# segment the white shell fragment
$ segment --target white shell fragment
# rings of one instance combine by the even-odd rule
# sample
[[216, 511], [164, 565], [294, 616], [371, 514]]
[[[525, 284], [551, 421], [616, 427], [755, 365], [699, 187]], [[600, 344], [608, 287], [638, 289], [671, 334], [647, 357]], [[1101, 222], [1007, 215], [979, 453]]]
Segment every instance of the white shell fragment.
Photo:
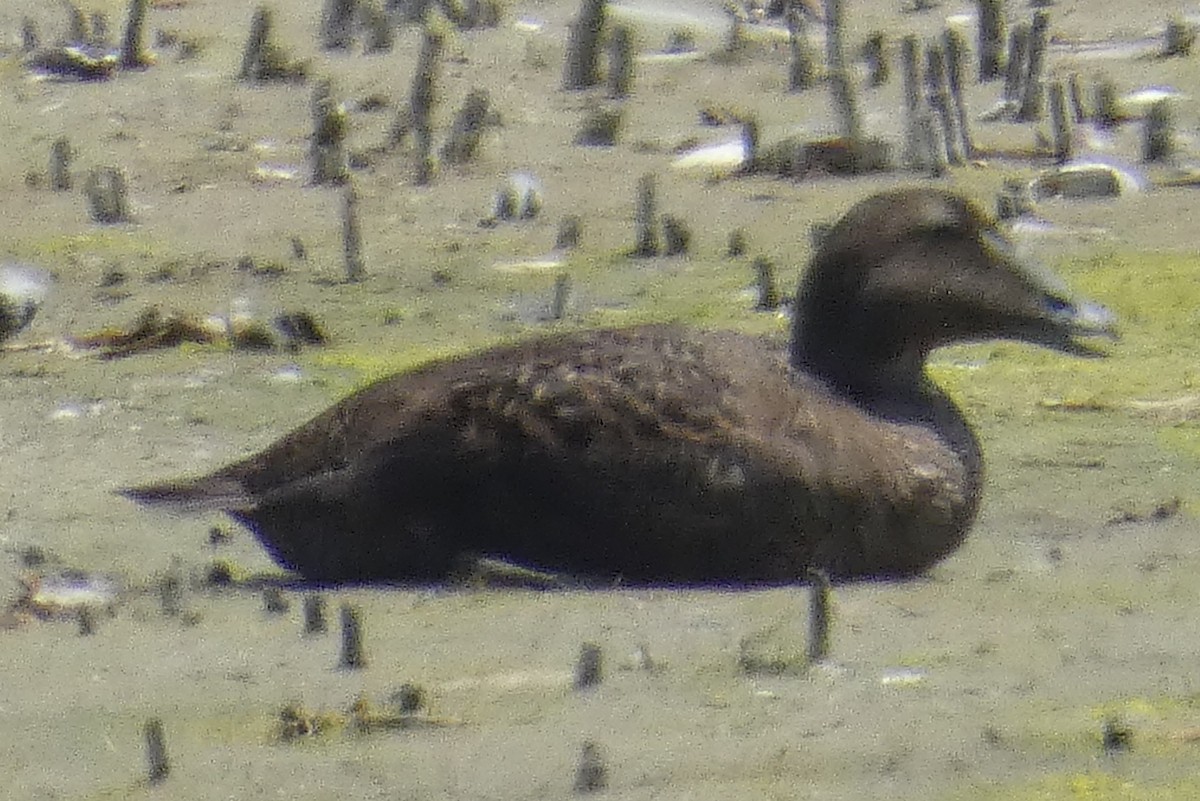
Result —
[[0, 342], [27, 327], [48, 295], [51, 283], [50, 275], [43, 270], [29, 265], [13, 263], [0, 264]]
[[117, 604], [119, 589], [115, 581], [109, 578], [73, 571], [64, 571], [56, 574], [30, 574], [22, 578], [23, 591], [11, 608], [15, 611], [24, 612], [43, 619], [59, 619], [76, 617], [82, 610], [111, 611]]

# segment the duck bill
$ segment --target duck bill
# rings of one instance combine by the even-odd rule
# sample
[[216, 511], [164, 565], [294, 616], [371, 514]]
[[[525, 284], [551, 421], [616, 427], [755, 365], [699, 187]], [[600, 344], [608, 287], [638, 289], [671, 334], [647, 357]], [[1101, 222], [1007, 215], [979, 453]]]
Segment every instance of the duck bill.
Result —
[[1071, 355], [1096, 358], [1106, 356], [1107, 352], [1096, 344], [1098, 340], [1116, 341], [1118, 337], [1115, 315], [1102, 305], [1073, 296], [1059, 277], [1039, 262], [1018, 256], [1008, 239], [996, 235], [984, 237], [998, 261], [1006, 262], [1011, 275], [1019, 276], [1024, 284], [1023, 299], [1013, 305], [1023, 310], [1014, 316], [1016, 323], [1009, 335], [1017, 339], [1040, 345]]
[[1103, 306], [1087, 301], [1068, 302], [1054, 296], [1046, 296], [1046, 313], [1035, 330], [1023, 332], [1021, 338], [1070, 355], [1093, 358], [1108, 356], [1107, 350], [1098, 345], [1098, 340], [1113, 341], [1119, 339], [1115, 315]]

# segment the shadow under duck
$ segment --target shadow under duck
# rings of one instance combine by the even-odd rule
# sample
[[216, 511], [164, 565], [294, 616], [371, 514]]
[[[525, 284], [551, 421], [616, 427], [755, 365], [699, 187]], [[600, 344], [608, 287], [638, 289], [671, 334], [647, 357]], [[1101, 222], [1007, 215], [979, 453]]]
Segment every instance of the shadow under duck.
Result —
[[836, 580], [903, 577], [918, 573], [956, 550], [976, 517], [983, 479], [980, 446], [960, 410], [925, 374], [925, 359], [936, 346], [999, 337], [1025, 341], [1076, 355], [1099, 354], [1079, 337], [1112, 336], [1112, 317], [1100, 306], [1074, 301], [1052, 277], [1020, 262], [1001, 233], [972, 203], [940, 189], [912, 188], [878, 194], [856, 204], [828, 233], [800, 284], [789, 355], [761, 338], [659, 325], [565, 333], [440, 361], [381, 380], [338, 403], [253, 457], [200, 477], [121, 490], [142, 504], [224, 510], [251, 529], [279, 563], [317, 582], [443, 581], [464, 557], [478, 555], [561, 574], [630, 584], [743, 586], [795, 583], [817, 568]]

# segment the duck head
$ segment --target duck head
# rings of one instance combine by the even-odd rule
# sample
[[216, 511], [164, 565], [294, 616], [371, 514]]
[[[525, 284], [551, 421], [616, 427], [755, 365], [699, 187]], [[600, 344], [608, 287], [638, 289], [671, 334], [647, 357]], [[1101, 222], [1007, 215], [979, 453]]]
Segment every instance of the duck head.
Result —
[[1114, 318], [1104, 307], [1074, 298], [1052, 274], [1018, 258], [1010, 241], [978, 207], [953, 193], [920, 187], [878, 194], [854, 206], [825, 236], [800, 284], [793, 328], [792, 365], [852, 395], [890, 394], [923, 386], [924, 361], [933, 348], [958, 342], [998, 339], [1020, 340], [1075, 355], [1103, 355], [1088, 339], [1098, 336], [1114, 337]]

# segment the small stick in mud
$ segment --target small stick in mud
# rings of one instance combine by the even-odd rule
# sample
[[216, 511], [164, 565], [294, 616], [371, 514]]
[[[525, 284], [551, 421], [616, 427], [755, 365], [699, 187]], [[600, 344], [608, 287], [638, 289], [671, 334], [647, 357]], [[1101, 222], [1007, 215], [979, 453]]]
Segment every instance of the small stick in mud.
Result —
[[143, 729], [148, 767], [148, 780], [151, 785], [161, 784], [168, 777], [170, 770], [170, 765], [166, 747], [163, 725], [160, 719], [154, 718], [146, 722]]
[[565, 54], [563, 88], [567, 90], [580, 90], [592, 87], [599, 83], [599, 73], [598, 64], [601, 40], [606, 14], [606, 0], [582, 0], [579, 14], [572, 23], [569, 31]]
[[420, 685], [406, 682], [391, 696], [390, 703], [400, 715], [413, 715], [419, 713], [426, 705], [426, 693]]
[[945, 149], [945, 156], [948, 163], [958, 165], [964, 162], [957, 145], [955, 118], [952, 109], [946, 74], [945, 53], [940, 44], [931, 43], [926, 50], [926, 83], [930, 105], [940, 121], [942, 129], [942, 143]]
[[387, 14], [378, 0], [359, 0], [359, 13], [363, 26], [366, 30], [367, 36], [364, 42], [364, 54], [384, 53], [392, 51], [394, 44], [394, 38], [393, 27]]
[[209, 566], [204, 575], [203, 584], [207, 587], [226, 587], [234, 585], [237, 580], [236, 566], [227, 559], [215, 559]]
[[366, 276], [365, 265], [362, 253], [362, 240], [357, 211], [358, 200], [357, 191], [353, 183], [348, 181], [343, 194], [342, 217], [342, 231], [344, 262], [347, 282], [354, 283], [364, 280]]
[[1033, 201], [1027, 181], [1015, 178], [1009, 178], [1004, 181], [1002, 188], [997, 197], [997, 217], [1001, 220], [1011, 220], [1033, 211]]
[[121, 49], [120, 62], [121, 69], [140, 69], [149, 66], [151, 62], [145, 53], [143, 47], [143, 31], [146, 12], [149, 4], [149, 0], [130, 0], [129, 11]]
[[826, 67], [830, 76], [845, 69], [844, 47], [845, 37], [843, 6], [842, 0], [823, 0], [826, 25]]
[[314, 86], [311, 103], [314, 130], [310, 147], [310, 156], [313, 185], [339, 185], [348, 179], [348, 165], [344, 145], [349, 126], [348, 115], [344, 106], [336, 101], [333, 96], [332, 80], [324, 79]]
[[574, 688], [578, 690], [584, 690], [599, 684], [603, 677], [603, 660], [602, 651], [599, 645], [585, 642], [581, 646], [575, 669]]
[[572, 283], [569, 275], [565, 273], [560, 273], [556, 277], [553, 289], [553, 294], [550, 313], [550, 319], [556, 321], [564, 319], [570, 299]]
[[1184, 57], [1189, 56], [1197, 36], [1196, 27], [1185, 19], [1175, 18], [1168, 21], [1164, 34], [1164, 44], [1160, 56], [1166, 58], [1179, 56]]
[[841, 0], [825, 0], [825, 8], [827, 28], [826, 39], [826, 52], [827, 72], [834, 109], [838, 120], [840, 135], [847, 140], [856, 141], [860, 139], [862, 129], [855, 92], [844, 57], [844, 30]]
[[737, 258], [745, 255], [748, 249], [748, 234], [744, 228], [736, 228], [730, 232], [728, 237], [726, 251], [725, 255], [729, 258]]
[[436, 169], [432, 151], [433, 124], [432, 119], [434, 107], [437, 101], [438, 69], [446, 35], [445, 20], [437, 14], [431, 14], [424, 27], [422, 46], [412, 87], [410, 103], [410, 117], [415, 139], [415, 183], [422, 187], [432, 182]]
[[725, 63], [732, 63], [745, 48], [746, 42], [744, 25], [745, 21], [745, 13], [739, 6], [733, 3], [725, 3], [722, 7], [726, 14], [728, 22], [723, 50], [723, 54]]
[[1043, 114], [1044, 98], [1044, 84], [1043, 77], [1045, 54], [1048, 43], [1049, 13], [1043, 9], [1035, 12], [1029, 36], [1028, 59], [1021, 102], [1017, 117], [1019, 121], [1028, 122], [1040, 120]]
[[258, 78], [259, 66], [263, 60], [273, 22], [272, 11], [266, 6], [258, 6], [252, 18], [249, 35], [243, 51], [243, 57], [237, 77], [238, 80], [252, 80]]
[[506, 181], [494, 198], [492, 216], [481, 221], [481, 225], [485, 227], [492, 227], [498, 222], [516, 220], [519, 214], [520, 200], [518, 189], [511, 181]]
[[861, 124], [855, 92], [848, 71], [842, 70], [828, 76], [832, 95], [833, 105], [839, 121], [839, 129], [843, 138], [855, 142], [861, 139]]
[[259, 6], [250, 21], [250, 35], [246, 39], [246, 46], [241, 53], [241, 66], [238, 71], [238, 80], [251, 80], [258, 71], [258, 66], [263, 60], [263, 50], [266, 46], [266, 39], [271, 33], [271, 9], [265, 6]]
[[265, 587], [262, 594], [264, 610], [268, 615], [282, 615], [287, 613], [290, 608], [290, 604], [279, 587]]
[[578, 215], [570, 214], [562, 217], [558, 226], [554, 247], [555, 251], [569, 251], [579, 246], [582, 232], [582, 218]]
[[781, 298], [775, 278], [775, 267], [771, 260], [765, 256], [759, 256], [754, 259], [753, 265], [758, 296], [755, 309], [759, 311], [774, 311], [778, 309], [781, 302]]
[[575, 145], [591, 147], [613, 147], [617, 142], [624, 123], [624, 116], [622, 108], [597, 108], [588, 113], [581, 123], [580, 128], [573, 141]]
[[1114, 128], [1125, 120], [1119, 106], [1120, 104], [1116, 84], [1106, 76], [1099, 76], [1094, 85], [1092, 94], [1093, 102], [1093, 112], [1092, 121], [1098, 126], [1105, 129]]
[[684, 220], [673, 215], [663, 215], [661, 222], [664, 242], [664, 256], [678, 256], [685, 255], [689, 252], [692, 235], [690, 229]]
[[445, 39], [445, 21], [436, 13], [430, 13], [426, 19], [423, 28], [422, 44], [411, 86], [409, 104], [398, 111], [389, 134], [389, 145], [400, 146], [411, 132], [431, 128], [433, 108], [437, 100], [438, 66]]
[[1008, 57], [1003, 94], [1004, 100], [1014, 104], [1018, 102], [1025, 68], [1030, 39], [1031, 24], [1022, 21], [1014, 25], [1009, 34]]
[[868, 73], [867, 84], [872, 87], [879, 87], [886, 84], [890, 78], [890, 66], [887, 56], [887, 41], [885, 35], [882, 31], [877, 31], [869, 36], [863, 47], [862, 54], [867, 66]]
[[67, 41], [71, 43], [84, 43], [91, 39], [89, 27], [86, 16], [73, 0], [64, 0], [64, 5], [68, 16]]
[[69, 142], [65, 137], [60, 137], [52, 144], [49, 162], [49, 183], [52, 190], [57, 191], [65, 191], [71, 189], [72, 182], [69, 170], [71, 160], [73, 156], [73, 152]]
[[127, 194], [127, 185], [124, 173], [120, 168], [106, 167], [91, 170], [85, 182], [84, 193], [87, 198], [90, 216], [94, 221], [105, 224], [114, 224], [130, 221]]
[[307, 77], [308, 63], [304, 61], [293, 61], [283, 47], [276, 43], [273, 36], [274, 24], [273, 12], [266, 6], [258, 6], [252, 19], [249, 34], [243, 52], [242, 60], [237, 76], [237, 80], [262, 82], [269, 81], [302, 81]]
[[327, 0], [326, 4], [321, 16], [320, 32], [322, 50], [343, 50], [349, 48], [353, 40], [353, 27], [356, 8], [357, 4], [356, 0]]
[[23, 17], [21, 25], [21, 52], [27, 54], [36, 51], [40, 45], [40, 38], [35, 21], [29, 17]]
[[504, 18], [508, 4], [502, 0], [468, 0], [468, 16], [467, 27], [474, 28], [495, 28], [499, 27]]
[[904, 93], [905, 135], [903, 161], [905, 168], [913, 172], [923, 173], [930, 170], [930, 146], [925, 137], [925, 124], [921, 121], [929, 116], [922, 106], [919, 64], [920, 60], [920, 42], [916, 35], [908, 35], [902, 41], [902, 72]]
[[757, 117], [749, 116], [742, 121], [741, 134], [744, 156], [744, 160], [740, 172], [744, 174], [752, 174], [760, 169], [760, 129]]
[[608, 784], [607, 769], [603, 756], [597, 743], [589, 740], [584, 742], [581, 748], [580, 756], [576, 771], [574, 786], [575, 792], [580, 794], [596, 792], [607, 788]]
[[796, 92], [812, 88], [816, 83], [816, 59], [809, 44], [808, 35], [803, 13], [793, 4], [788, 4], [785, 16], [787, 20], [787, 47], [788, 51], [787, 70], [787, 91]]
[[303, 604], [303, 612], [304, 622], [303, 633], [308, 636], [322, 634], [327, 631], [326, 612], [326, 601], [323, 595], [317, 594], [305, 596]]
[[652, 172], [642, 175], [638, 182], [635, 215], [636, 240], [631, 255], [644, 258], [659, 255], [659, 242], [656, 221], [656, 180]]
[[1003, 51], [1005, 33], [1004, 0], [978, 0], [979, 10], [978, 43], [979, 60], [978, 77], [980, 83], [988, 82], [998, 79], [1002, 73]]
[[1065, 164], [1072, 156], [1071, 120], [1067, 112], [1066, 88], [1061, 80], [1055, 80], [1050, 84], [1049, 97], [1051, 120], [1053, 135], [1053, 154], [1056, 164]]
[[789, 46], [788, 91], [793, 92], [807, 90], [816, 84], [816, 60], [808, 41], [806, 23], [804, 16], [795, 3], [789, 3], [785, 15], [788, 28]]
[[494, 197], [492, 215], [480, 221], [481, 227], [493, 227], [501, 222], [534, 219], [540, 214], [543, 204], [543, 199], [540, 185], [535, 176], [524, 172], [518, 172], [507, 177], [504, 183]]
[[938, 177], [944, 175], [948, 168], [947, 152], [941, 144], [941, 139], [933, 113], [925, 112], [918, 117], [918, 140], [925, 153], [925, 162], [927, 174], [932, 177]]
[[359, 608], [348, 603], [343, 603], [340, 610], [341, 624], [341, 654], [339, 662], [340, 669], [355, 670], [366, 668], [367, 662], [362, 641], [363, 634], [362, 630], [361, 615]]
[[1132, 750], [1133, 730], [1115, 716], [1109, 716], [1103, 723], [1101, 733], [1101, 745], [1106, 756], [1113, 757]]
[[490, 104], [490, 97], [487, 89], [475, 88], [468, 94], [454, 121], [449, 135], [440, 152], [442, 160], [447, 164], [460, 165], [473, 161], [479, 149]]
[[966, 55], [966, 41], [962, 33], [954, 27], [948, 27], [943, 35], [945, 54], [947, 83], [956, 120], [956, 126], [963, 156], [967, 159], [973, 158], [975, 151], [970, 130], [969, 116], [963, 91], [963, 74]]
[[96, 11], [91, 14], [90, 20], [91, 34], [89, 39], [89, 43], [99, 47], [105, 47], [108, 43], [109, 28], [107, 15], [102, 11]]
[[1073, 120], [1075, 124], [1081, 124], [1086, 121], [1088, 117], [1083, 98], [1083, 93], [1079, 75], [1078, 73], [1071, 73], [1068, 79], [1068, 92], [1072, 113]]
[[622, 99], [629, 95], [632, 87], [634, 75], [634, 38], [632, 29], [624, 24], [614, 28], [608, 40], [608, 65], [607, 86], [609, 98]]
[[807, 658], [809, 665], [824, 661], [828, 656], [830, 648], [831, 601], [831, 585], [828, 575], [820, 570], [813, 570], [808, 575], [810, 586], [809, 625], [809, 634], [807, 648]]
[[441, 11], [444, 15], [449, 23], [459, 30], [463, 30], [468, 28], [468, 12], [466, 3], [462, 0], [438, 0], [438, 5]]
[[184, 582], [181, 567], [178, 561], [173, 559], [169, 567], [159, 578], [157, 585], [161, 612], [165, 617], [178, 617], [182, 615], [184, 604]]
[[433, 4], [433, 0], [385, 0], [385, 10], [392, 13], [401, 12], [403, 23], [412, 24], [420, 24]]
[[437, 162], [432, 153], [432, 130], [428, 128], [418, 128], [415, 137], [414, 166], [414, 184], [418, 186], [427, 186], [431, 184], [437, 173]]
[[1152, 104], [1148, 110], [1145, 118], [1142, 154], [1144, 161], [1149, 162], [1163, 161], [1169, 158], [1174, 148], [1173, 123], [1170, 101], [1163, 99]]
[[78, 631], [80, 636], [91, 636], [96, 632], [97, 626], [97, 613], [95, 607], [88, 605], [84, 605], [79, 607], [77, 614]]

